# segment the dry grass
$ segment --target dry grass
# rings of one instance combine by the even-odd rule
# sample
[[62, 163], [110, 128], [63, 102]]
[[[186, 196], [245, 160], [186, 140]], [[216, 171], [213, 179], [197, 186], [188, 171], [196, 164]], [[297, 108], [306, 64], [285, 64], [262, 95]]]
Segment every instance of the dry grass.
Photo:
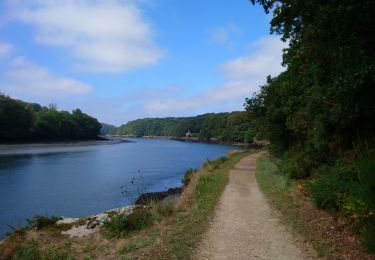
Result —
[[198, 184], [200, 179], [204, 176], [205, 176], [210, 172], [206, 171], [203, 167], [201, 169], [195, 172], [192, 176], [189, 183], [184, 189], [182, 194], [178, 201], [175, 204], [174, 208], [174, 212], [184, 211], [188, 209], [191, 205], [195, 198], [195, 189]]

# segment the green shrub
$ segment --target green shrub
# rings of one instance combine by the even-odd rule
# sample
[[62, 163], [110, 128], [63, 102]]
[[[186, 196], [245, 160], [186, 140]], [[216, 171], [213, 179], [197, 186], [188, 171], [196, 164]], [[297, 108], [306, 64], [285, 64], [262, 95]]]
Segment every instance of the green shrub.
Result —
[[114, 216], [108, 221], [103, 224], [106, 229], [106, 233], [109, 238], [115, 237], [121, 237], [126, 235], [133, 231], [140, 230], [154, 223], [154, 217], [152, 213], [150, 208], [138, 208], [134, 209], [132, 213], [128, 215], [123, 214], [119, 214]]
[[338, 211], [342, 209], [346, 199], [351, 190], [353, 186], [353, 181], [355, 180], [355, 176], [353, 173], [353, 168], [339, 160], [335, 165], [331, 166], [325, 166], [321, 167], [319, 176], [318, 176], [312, 181], [310, 185], [311, 197], [318, 207], [335, 211]]
[[14, 258], [14, 259], [19, 260], [36, 260], [40, 259], [40, 252], [38, 243], [34, 240], [29, 240], [25, 242], [21, 245], [21, 246], [16, 252]]
[[370, 190], [371, 189], [375, 190], [375, 149], [371, 150], [367, 150], [359, 153], [355, 161], [355, 166], [358, 176], [359, 182], [363, 185], [367, 186]]
[[375, 219], [374, 216], [365, 227], [364, 232], [364, 239], [363, 244], [367, 251], [374, 254], [375, 252]]
[[357, 175], [358, 181], [353, 187], [344, 205], [345, 212], [351, 216], [355, 221], [359, 228], [363, 233], [364, 245], [369, 252], [375, 253], [375, 181], [375, 150], [370, 150], [366, 149], [365, 151], [359, 152], [354, 164]]
[[308, 177], [311, 175], [311, 171], [313, 167], [313, 164], [311, 160], [306, 156], [302, 154], [299, 154], [292, 156], [288, 154], [284, 158], [282, 162], [279, 166], [281, 172], [288, 177], [292, 179], [303, 179]]
[[36, 215], [31, 219], [26, 220], [31, 227], [36, 227], [34, 228], [39, 229], [53, 225], [59, 220], [61, 219], [61, 217], [51, 216], [46, 216]]
[[362, 152], [358, 152], [354, 162], [345, 162], [339, 159], [333, 166], [325, 166], [320, 169], [320, 174], [314, 179], [310, 185], [311, 197], [318, 207], [341, 212], [350, 218], [354, 223], [358, 231], [362, 236], [363, 240], [363, 244], [369, 252], [375, 252], [375, 161], [375, 154], [374, 150], [366, 150]]

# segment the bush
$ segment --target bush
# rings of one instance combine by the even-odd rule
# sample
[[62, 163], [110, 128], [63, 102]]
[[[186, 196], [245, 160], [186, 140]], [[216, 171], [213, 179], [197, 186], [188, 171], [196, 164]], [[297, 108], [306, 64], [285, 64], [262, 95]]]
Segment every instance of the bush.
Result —
[[293, 156], [289, 155], [286, 155], [280, 166], [280, 171], [288, 177], [292, 179], [303, 179], [309, 177], [313, 168], [313, 164], [311, 160], [306, 156], [302, 154], [298, 154]]
[[27, 219], [28, 224], [32, 227], [34, 227], [39, 230], [39, 229], [53, 225], [59, 220], [61, 220], [61, 217], [51, 216], [50, 217], [48, 216], [35, 215], [32, 219]]
[[325, 166], [321, 167], [319, 176], [318, 176], [312, 181], [310, 185], [311, 197], [318, 207], [335, 211], [338, 211], [342, 209], [346, 199], [352, 188], [355, 178], [352, 167], [339, 160], [335, 165], [331, 166]]
[[123, 214], [119, 214], [114, 216], [108, 221], [103, 224], [106, 229], [106, 233], [109, 238], [115, 237], [121, 237], [126, 235], [133, 231], [140, 230], [154, 223], [154, 217], [152, 213], [150, 208], [138, 208], [134, 209], [132, 213], [128, 215]]
[[360, 231], [363, 231], [364, 245], [370, 252], [375, 253], [375, 177], [375, 150], [366, 150], [363, 152], [359, 152], [355, 161], [354, 165], [358, 180], [353, 187], [345, 202], [344, 209], [346, 213], [354, 219]]
[[354, 223], [358, 231], [362, 236], [363, 240], [363, 244], [369, 252], [375, 252], [375, 170], [375, 150], [365, 150], [367, 151], [357, 153], [357, 156], [354, 162], [349, 163], [339, 159], [333, 166], [325, 166], [320, 169], [320, 174], [310, 184], [311, 197], [318, 207], [341, 212], [350, 218]]

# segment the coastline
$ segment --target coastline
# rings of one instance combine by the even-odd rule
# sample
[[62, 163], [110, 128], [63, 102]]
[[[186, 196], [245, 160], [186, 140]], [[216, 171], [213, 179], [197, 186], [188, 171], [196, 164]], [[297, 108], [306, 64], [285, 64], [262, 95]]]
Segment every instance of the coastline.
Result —
[[[83, 259], [88, 256], [95, 258], [111, 257], [116, 260], [119, 256], [132, 256], [144, 255], [143, 249], [147, 250], [149, 256], [161, 256], [159, 250], [161, 245], [163, 255], [180, 255], [191, 251], [191, 247], [184, 244], [181, 252], [170, 249], [169, 246], [182, 246], [175, 238], [189, 236], [188, 245], [197, 241], [196, 230], [203, 231], [207, 217], [211, 214], [215, 203], [226, 183], [228, 170], [248, 153], [227, 150], [228, 157], [206, 162], [201, 167], [188, 182], [184, 182], [185, 188], [169, 189], [171, 196], [165, 197], [165, 192], [146, 193], [142, 195], [160, 196], [164, 200], [157, 203], [150, 203], [146, 205], [132, 205], [106, 210], [96, 214], [77, 218], [69, 218], [41, 216], [35, 216], [31, 226], [17, 230], [0, 242], [0, 257], [8, 258], [26, 252], [32, 252], [41, 256], [55, 254], [78, 257], [76, 259]], [[210, 175], [209, 181], [212, 185], [200, 185], [202, 178], [206, 179]], [[192, 217], [196, 215], [199, 222], [194, 221], [196, 229], [192, 230]], [[158, 229], [167, 223], [168, 232], [162, 232]], [[183, 193], [175, 195], [176, 190]], [[199, 186], [200, 192], [195, 192]], [[102, 248], [109, 249], [103, 252]], [[204, 203], [198, 203], [203, 199]], [[90, 251], [86, 250], [90, 245]]]
[[97, 140], [72, 140], [44, 142], [15, 143], [0, 143], [0, 155], [8, 155], [23, 154], [25, 153], [25, 149], [30, 150], [29, 152], [33, 153], [32, 149], [35, 149], [34, 153], [38, 153], [40, 149], [46, 150], [43, 152], [53, 152], [68, 149], [74, 147], [92, 147], [98, 145], [109, 145], [114, 144], [134, 142], [130, 140], [125, 140], [120, 138], [106, 139], [102, 138]]
[[[95, 232], [97, 228], [103, 225], [112, 215], [117, 214], [131, 214], [134, 209], [146, 207], [152, 203], [167, 202], [176, 201], [181, 195], [185, 186], [183, 185], [180, 187], [170, 188], [166, 191], [162, 191], [145, 193], [141, 194], [134, 203], [120, 207], [110, 209], [91, 215], [84, 216], [80, 217], [72, 217], [58, 216], [59, 220], [55, 224], [62, 226], [70, 225], [72, 227], [64, 231], [61, 234], [69, 235], [70, 238], [77, 237], [82, 237], [89, 234]], [[0, 239], [0, 246], [7, 239], [7, 235], [2, 239]], [[26, 226], [21, 228], [31, 229], [34, 227]]]
[[264, 146], [264, 144], [255, 142], [251, 143], [238, 142], [228, 141], [220, 141], [217, 139], [211, 140], [207, 140], [201, 139], [194, 137], [183, 137], [163, 136], [142, 136], [138, 137], [133, 135], [112, 135], [112, 137], [125, 138], [138, 138], [151, 139], [168, 140], [197, 143], [214, 144], [230, 145], [237, 146], [245, 148], [260, 148]]

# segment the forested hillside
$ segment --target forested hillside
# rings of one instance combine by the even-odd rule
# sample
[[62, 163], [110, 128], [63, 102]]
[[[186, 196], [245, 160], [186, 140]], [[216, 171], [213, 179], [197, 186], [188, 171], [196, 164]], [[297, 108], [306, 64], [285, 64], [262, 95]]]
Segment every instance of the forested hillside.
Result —
[[369, 250], [375, 251], [375, 151], [374, 147], [375, 127], [375, 54], [374, 50], [375, 42], [374, 1], [294, 1], [252, 0], [253, 5], [257, 3], [263, 6], [266, 12], [273, 12], [273, 18], [271, 22], [271, 32], [282, 36], [282, 40], [289, 42], [289, 47], [284, 51], [283, 62], [287, 70], [274, 78], [269, 78], [258, 94], [247, 100], [247, 110], [261, 132], [271, 141], [271, 148], [274, 153], [284, 159], [281, 164], [282, 172], [294, 179], [314, 178], [309, 185], [310, 195], [319, 207], [340, 212], [356, 225], [357, 230], [363, 237], [365, 245]]
[[254, 128], [246, 112], [233, 112], [231, 113], [220, 113], [216, 114], [212, 113], [208, 114], [200, 115], [193, 117], [150, 118], [134, 120], [118, 128], [114, 133], [122, 135], [147, 136], [159, 136], [184, 137], [188, 131], [195, 137], [208, 141], [214, 138], [221, 141], [251, 142], [255, 136]]
[[114, 130], [115, 132], [116, 126], [104, 123], [101, 123], [101, 126], [100, 135], [106, 135], [112, 133]]
[[48, 108], [35, 103], [28, 103], [18, 100], [16, 100], [4, 95], [0, 95], [0, 141], [6, 142], [21, 141], [48, 140], [59, 140], [74, 139], [78, 140], [85, 139], [95, 139], [99, 135], [101, 127], [98, 121], [94, 118], [82, 113], [80, 109], [75, 109], [72, 113], [65, 111], [58, 111], [53, 105]]

